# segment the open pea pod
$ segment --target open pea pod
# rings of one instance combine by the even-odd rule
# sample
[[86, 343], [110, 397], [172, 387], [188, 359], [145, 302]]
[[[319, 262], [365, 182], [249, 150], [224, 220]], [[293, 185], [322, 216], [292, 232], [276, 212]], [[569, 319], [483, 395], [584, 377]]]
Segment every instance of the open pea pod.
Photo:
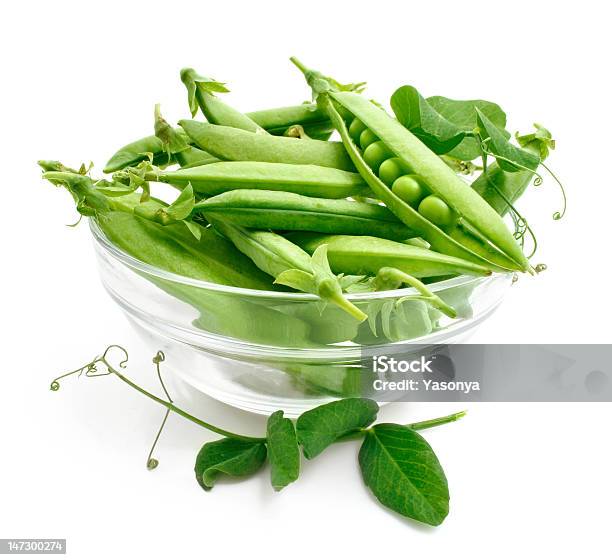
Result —
[[[355, 93], [330, 91], [321, 99], [356, 168], [374, 192], [400, 220], [429, 242], [434, 250], [474, 262], [493, 270], [504, 271], [513, 270], [532, 271], [527, 258], [499, 215], [440, 159], [409, 131], [384, 111], [365, 98]], [[423, 185], [431, 195], [417, 201], [418, 209], [412, 206], [395, 186], [397, 180], [406, 176]], [[392, 160], [399, 170], [393, 178], [393, 190], [379, 176], [387, 160]], [[436, 203], [448, 212], [451, 218], [442, 220], [437, 225], [431, 218], [431, 209]], [[366, 149], [361, 151], [353, 138], [355, 130], [360, 128], [361, 147]], [[353, 129], [352, 136], [342, 115], [346, 117]]]

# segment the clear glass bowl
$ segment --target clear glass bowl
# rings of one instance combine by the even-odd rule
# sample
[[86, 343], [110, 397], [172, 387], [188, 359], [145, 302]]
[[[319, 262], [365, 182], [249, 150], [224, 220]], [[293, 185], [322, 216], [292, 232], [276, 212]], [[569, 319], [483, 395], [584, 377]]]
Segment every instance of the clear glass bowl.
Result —
[[347, 297], [375, 319], [359, 324], [345, 313], [330, 305], [322, 309], [318, 297], [309, 294], [252, 290], [204, 282], [168, 272], [135, 259], [111, 243], [94, 222], [90, 221], [101, 278], [104, 286], [148, 344], [152, 353], [162, 349], [167, 357], [166, 368], [197, 389], [222, 402], [256, 413], [268, 413], [280, 409], [293, 416], [332, 399], [359, 394], [360, 359], [363, 348], [406, 342], [423, 345], [463, 342], [477, 326], [497, 308], [512, 282], [512, 274], [494, 274], [486, 278], [465, 276], [430, 284], [429, 288], [457, 309], [458, 317], [452, 320], [420, 301], [401, 299], [416, 294], [414, 288], [372, 293], [352, 294]]

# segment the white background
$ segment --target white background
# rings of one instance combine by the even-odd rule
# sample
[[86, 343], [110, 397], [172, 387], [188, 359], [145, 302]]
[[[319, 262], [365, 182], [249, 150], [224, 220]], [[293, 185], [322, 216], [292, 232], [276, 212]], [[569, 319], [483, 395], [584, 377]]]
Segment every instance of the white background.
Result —
[[[361, 484], [354, 443], [340, 444], [304, 468], [302, 479], [278, 495], [271, 490], [265, 472], [239, 484], [222, 484], [205, 495], [191, 473], [196, 450], [211, 435], [173, 417], [159, 447], [160, 468], [149, 474], [143, 463], [162, 411], [110, 378], [66, 382], [58, 394], [47, 390], [52, 376], [85, 362], [113, 341], [132, 349], [132, 375], [153, 387], [150, 359], [98, 282], [87, 229], [63, 227], [77, 218], [68, 195], [41, 182], [35, 159], [61, 159], [69, 165], [92, 159], [99, 169], [117, 146], [150, 132], [154, 102], [159, 102], [170, 121], [186, 116], [186, 96], [177, 71], [189, 65], [230, 85], [228, 100], [243, 111], [300, 102], [309, 96], [302, 78], [286, 59], [292, 54], [343, 81], [368, 80], [370, 96], [384, 101], [400, 84], [411, 83], [426, 95], [494, 99], [510, 114], [510, 130], [526, 130], [534, 120], [548, 126], [559, 142], [549, 162], [568, 186], [569, 210], [563, 222], [550, 220], [561, 199], [551, 179], [522, 202], [540, 239], [539, 261], [548, 263], [548, 271], [536, 278], [522, 278], [499, 310], [476, 335], [473, 342], [610, 343], [610, 264], [612, 189], [609, 166], [610, 110], [610, 19], [602, 2], [332, 2], [106, 2], [12, 2], [3, 7], [0, 35], [2, 75], [0, 144], [2, 159], [2, 361], [0, 387], [0, 537], [66, 537], [72, 558], [211, 558], [249, 554], [252, 558], [305, 558], [335, 555], [429, 558], [510, 558], [527, 556], [610, 558], [611, 405], [474, 404], [463, 421], [425, 433], [447, 471], [452, 495], [450, 516], [440, 528], [430, 529], [407, 522], [379, 507]], [[227, 427], [260, 434], [264, 420], [177, 389], [182, 404]], [[453, 405], [403, 405], [385, 407], [381, 418], [407, 422], [454, 411]]]

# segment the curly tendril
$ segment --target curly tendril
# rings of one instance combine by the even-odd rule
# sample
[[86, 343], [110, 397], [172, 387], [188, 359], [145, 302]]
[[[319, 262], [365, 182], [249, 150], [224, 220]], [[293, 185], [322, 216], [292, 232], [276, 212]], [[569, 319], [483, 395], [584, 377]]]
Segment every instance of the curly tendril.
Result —
[[[165, 413], [160, 426], [157, 432], [147, 458], [146, 465], [148, 470], [153, 470], [159, 465], [159, 461], [152, 456], [170, 413], [170, 409], [167, 409]], [[156, 372], [161, 386], [169, 402], [174, 403], [163, 381], [161, 374], [160, 364], [165, 361], [165, 354], [160, 349], [152, 360], [156, 367]]]
[[[173, 412], [192, 422], [221, 436], [251, 442], [266, 442], [266, 437], [255, 437], [238, 434], [222, 429], [196, 417], [176, 406], [170, 397], [162, 379], [159, 364], [165, 360], [165, 355], [160, 350], [152, 360], [157, 367], [157, 375], [168, 400], [164, 400], [141, 387], [123, 374], [120, 370], [125, 368], [129, 358], [128, 353], [121, 345], [109, 345], [102, 355], [95, 358], [83, 366], [61, 375], [53, 380], [50, 385], [52, 392], [60, 389], [60, 380], [69, 376], [75, 375], [79, 376], [83, 374], [87, 377], [93, 377], [113, 375], [143, 395], [168, 409], [164, 420], [155, 440], [147, 461], [147, 467], [151, 469], [157, 467], [158, 461], [151, 456], [169, 412]], [[109, 355], [114, 350], [119, 350], [123, 357], [116, 368], [112, 365]]]
[[547, 171], [557, 184], [559, 186], [562, 196], [563, 203], [562, 210], [557, 212], [553, 213], [553, 220], [559, 220], [563, 218], [566, 212], [567, 206], [567, 197], [565, 189], [560, 181], [557, 176], [553, 173], [551, 169], [542, 162], [539, 163]]
[[[60, 385], [59, 380], [73, 375], [79, 377], [84, 374], [87, 377], [97, 377], [109, 375], [114, 371], [108, 360], [108, 355], [111, 350], [118, 349], [124, 354], [124, 358], [119, 364], [119, 368], [125, 368], [128, 360], [128, 355], [126, 350], [122, 347], [118, 345], [112, 345], [107, 347], [104, 353], [100, 356], [95, 357], [92, 361], [76, 369], [66, 373], [54, 379], [50, 385], [50, 390], [57, 391], [60, 389]], [[106, 371], [99, 372], [98, 368], [98, 364], [102, 364], [106, 367]]]
[[[495, 154], [488, 150], [488, 142], [490, 138], [483, 139], [479, 134], [476, 134], [483, 157], [483, 165], [486, 169], [485, 157], [487, 154], [498, 160], [504, 161], [522, 170], [532, 173], [535, 177], [533, 183], [535, 187], [541, 186], [543, 182], [543, 177], [535, 170], [533, 170], [517, 162], [498, 154]], [[561, 192], [562, 198], [562, 210], [554, 212], [552, 216], [554, 220], [559, 220], [563, 218], [566, 212], [567, 206], [567, 197], [565, 189], [559, 178], [556, 175], [544, 162], [540, 160], [539, 165], [541, 165], [553, 179], [557, 184]]]
[[541, 264], [536, 265], [534, 269], [537, 274], [538, 272], [538, 274], [547, 270], [547, 265], [543, 263], [539, 263]]
[[488, 173], [487, 154], [492, 154], [482, 149], [484, 141], [480, 140], [483, 172], [488, 184], [504, 202], [508, 207], [515, 226], [514, 237], [520, 244], [522, 250], [525, 245], [525, 234], [528, 233], [531, 238], [533, 244], [533, 248], [527, 258], [530, 259], [535, 255], [538, 247], [538, 242], [535, 233], [529, 225], [527, 221], [508, 198], [497, 186], [490, 178]]

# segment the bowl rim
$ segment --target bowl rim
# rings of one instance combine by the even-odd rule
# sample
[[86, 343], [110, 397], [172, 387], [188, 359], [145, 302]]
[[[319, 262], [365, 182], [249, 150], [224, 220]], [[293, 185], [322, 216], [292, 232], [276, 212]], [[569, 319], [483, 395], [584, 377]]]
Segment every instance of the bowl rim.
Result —
[[[164, 280], [225, 294], [240, 295], [254, 298], [277, 299], [285, 301], [317, 301], [321, 299], [314, 294], [295, 292], [286, 292], [252, 289], [220, 284], [192, 278], [168, 271], [146, 263], [132, 256], [109, 240], [94, 218], [89, 218], [89, 225], [95, 245], [123, 264], [144, 274], [157, 277]], [[487, 282], [502, 276], [511, 276], [512, 272], [504, 273], [494, 272], [488, 276], [478, 276], [462, 275], [426, 285], [431, 291], [435, 292], [466, 285], [472, 283]], [[346, 298], [351, 301], [373, 300], [380, 299], [399, 298], [416, 294], [417, 289], [410, 287], [393, 290], [374, 292], [346, 293]]]

